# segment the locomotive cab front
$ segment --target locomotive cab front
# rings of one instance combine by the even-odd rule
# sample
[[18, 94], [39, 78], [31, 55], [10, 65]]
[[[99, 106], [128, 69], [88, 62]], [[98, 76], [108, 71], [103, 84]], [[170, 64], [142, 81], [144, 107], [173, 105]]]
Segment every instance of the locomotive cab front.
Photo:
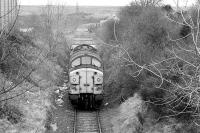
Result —
[[71, 56], [69, 73], [70, 83], [69, 98], [72, 102], [73, 104], [82, 103], [86, 104], [90, 106], [94, 106], [94, 105], [99, 103], [100, 104], [103, 99], [103, 67], [102, 62], [97, 52], [94, 48], [91, 48], [91, 46], [84, 45], [82, 46], [77, 46], [80, 47], [74, 50], [76, 51], [72, 51]]

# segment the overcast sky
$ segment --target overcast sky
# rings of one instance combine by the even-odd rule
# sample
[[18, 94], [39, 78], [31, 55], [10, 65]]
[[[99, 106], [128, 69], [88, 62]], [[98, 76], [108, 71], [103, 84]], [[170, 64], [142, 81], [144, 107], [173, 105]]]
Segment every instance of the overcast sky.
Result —
[[[74, 5], [76, 5], [76, 2], [78, 1], [79, 5], [81, 6], [81, 5], [98, 6], [124, 6], [129, 4], [132, 0], [25, 0], [19, 0], [22, 5], [46, 5], [47, 3], [56, 4]], [[186, 5], [185, 4], [186, 2], [184, 1], [188, 1], [188, 5], [189, 5], [193, 4], [195, 0], [179, 0], [180, 6]], [[172, 6], [176, 6], [175, 1], [178, 1], [176, 0], [164, 0], [164, 3], [167, 4], [171, 4]]]

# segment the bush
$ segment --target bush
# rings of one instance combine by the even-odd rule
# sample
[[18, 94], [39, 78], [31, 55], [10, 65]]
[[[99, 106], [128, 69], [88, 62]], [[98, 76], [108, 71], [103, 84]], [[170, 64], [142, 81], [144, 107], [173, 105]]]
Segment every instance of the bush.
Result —
[[105, 42], [109, 42], [111, 40], [115, 40], [114, 37], [114, 20], [113, 19], [104, 20], [107, 22], [103, 22], [105, 23], [99, 28], [98, 28], [94, 31], [99, 38]]
[[[122, 9], [119, 14], [120, 20], [119, 24], [117, 24], [116, 31], [118, 39], [118, 42], [113, 42], [111, 37], [106, 41], [113, 45], [106, 49], [104, 55], [107, 59], [105, 61], [107, 73], [106, 74], [106, 78], [111, 79], [108, 83], [108, 88], [106, 85], [106, 93], [111, 94], [116, 93], [118, 94], [111, 98], [119, 100], [121, 96], [129, 97], [134, 94], [138, 89], [143, 100], [149, 102], [150, 111], [154, 113], [154, 119], [164, 120], [169, 117], [174, 117], [177, 122], [187, 123], [192, 123], [192, 121], [197, 120], [192, 116], [200, 113], [196, 110], [198, 107], [199, 102], [196, 102], [199, 96], [199, 94], [195, 92], [190, 88], [185, 89], [189, 83], [190, 79], [195, 75], [195, 71], [199, 63], [199, 59], [195, 52], [187, 52], [194, 50], [193, 44], [191, 36], [177, 41], [170, 40], [172, 39], [177, 39], [184, 36], [192, 31], [188, 26], [183, 26], [170, 21], [167, 17], [176, 21], [184, 23], [183, 18], [177, 15], [179, 13], [170, 14], [166, 15], [162, 8], [158, 7], [141, 7], [141, 6], [133, 4]], [[193, 12], [192, 18], [194, 22], [196, 18], [195, 16], [196, 12]], [[189, 23], [187, 11], [184, 15]], [[200, 82], [194, 78], [194, 83]], [[123, 59], [129, 59], [130, 56], [133, 61]], [[115, 48], [119, 46], [125, 49]], [[122, 58], [118, 57], [123, 54]], [[133, 63], [137, 62], [138, 66]], [[163, 82], [160, 78], [164, 78]], [[188, 50], [181, 49], [181, 47], [186, 49]], [[135, 74], [136, 70], [139, 72]], [[136, 78], [134, 76], [138, 74]], [[107, 28], [109, 29], [114, 30], [111, 28]], [[126, 52], [128, 52], [128, 56]]]
[[114, 117], [111, 121], [113, 125], [112, 130], [113, 128], [114, 133], [128, 133], [137, 132], [141, 132], [142, 127], [140, 121], [141, 123], [141, 119], [139, 119], [138, 114], [138, 113], [142, 113], [142, 115], [145, 111], [144, 106], [144, 104], [139, 95], [135, 94], [134, 97], [132, 97], [127, 100], [119, 106], [118, 111], [119, 112], [118, 116]]
[[132, 58], [138, 62], [139, 64], [143, 64], [148, 63], [155, 57], [163, 54], [164, 49], [169, 45], [169, 41], [167, 38], [168, 27], [169, 23], [168, 24], [167, 18], [164, 17], [164, 13], [162, 11], [159, 7], [149, 7], [143, 8], [137, 5], [131, 5], [120, 11], [122, 12], [119, 14], [120, 18], [120, 22], [117, 28], [117, 35], [125, 48], [128, 48], [128, 51]]
[[[4, 53], [0, 55], [2, 59], [0, 63], [0, 68], [2, 73], [6, 75], [5, 77], [6, 77], [16, 83], [23, 79], [23, 76], [29, 71], [32, 69], [33, 69], [32, 61], [36, 60], [39, 57], [36, 57], [37, 51], [39, 50], [37, 46], [35, 45], [34, 44], [30, 37], [20, 32], [16, 31], [15, 30], [12, 34], [4, 36], [3, 36], [0, 38], [1, 42], [0, 52], [1, 51]], [[21, 74], [23, 73], [24, 75]]]
[[16, 106], [10, 105], [6, 105], [6, 104], [0, 108], [0, 119], [4, 119], [7, 118], [7, 120], [13, 124], [16, 124], [22, 121], [23, 115], [21, 111], [22, 110], [19, 110]]

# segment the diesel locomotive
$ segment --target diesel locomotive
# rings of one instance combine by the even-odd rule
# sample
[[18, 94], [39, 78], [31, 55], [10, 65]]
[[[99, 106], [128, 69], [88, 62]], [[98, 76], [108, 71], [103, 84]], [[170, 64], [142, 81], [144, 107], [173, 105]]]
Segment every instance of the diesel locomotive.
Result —
[[94, 108], [100, 106], [101, 103], [103, 99], [103, 66], [102, 61], [98, 53], [98, 51], [95, 45], [85, 44], [81, 44], [77, 45], [73, 45], [71, 49], [70, 58], [69, 79], [70, 86], [69, 91], [69, 98], [71, 102], [74, 106], [83, 106], [87, 108]]

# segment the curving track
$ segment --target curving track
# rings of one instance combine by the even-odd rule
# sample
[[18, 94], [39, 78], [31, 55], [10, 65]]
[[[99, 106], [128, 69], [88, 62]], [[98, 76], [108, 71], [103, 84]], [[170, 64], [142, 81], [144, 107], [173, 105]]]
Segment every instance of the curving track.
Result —
[[85, 111], [75, 110], [74, 115], [74, 132], [72, 133], [102, 133], [100, 119], [99, 115], [99, 111]]

